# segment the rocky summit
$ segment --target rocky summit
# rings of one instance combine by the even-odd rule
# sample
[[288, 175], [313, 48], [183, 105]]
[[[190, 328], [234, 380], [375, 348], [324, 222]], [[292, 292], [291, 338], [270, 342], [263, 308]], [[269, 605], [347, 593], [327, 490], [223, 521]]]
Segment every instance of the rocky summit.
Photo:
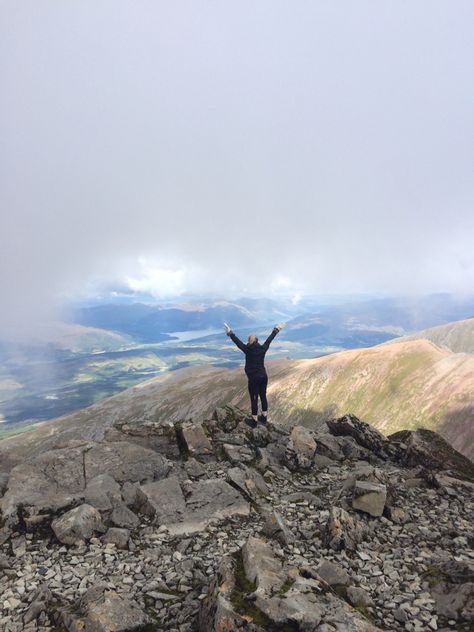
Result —
[[352, 415], [330, 420], [313, 430], [295, 424], [247, 426], [242, 411], [228, 405], [201, 422], [114, 424], [98, 439], [61, 438], [17, 463], [0, 465], [0, 630], [5, 631], [133, 632], [167, 630], [171, 632], [342, 632], [474, 630], [474, 465], [437, 434], [426, 430], [404, 431], [388, 437]]

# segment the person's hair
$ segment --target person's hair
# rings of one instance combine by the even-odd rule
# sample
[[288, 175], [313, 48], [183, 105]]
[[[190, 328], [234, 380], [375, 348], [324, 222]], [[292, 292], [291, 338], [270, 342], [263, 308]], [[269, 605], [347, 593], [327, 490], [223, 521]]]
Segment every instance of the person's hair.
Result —
[[256, 335], [254, 334], [250, 334], [248, 338], [248, 344], [251, 345], [259, 341]]

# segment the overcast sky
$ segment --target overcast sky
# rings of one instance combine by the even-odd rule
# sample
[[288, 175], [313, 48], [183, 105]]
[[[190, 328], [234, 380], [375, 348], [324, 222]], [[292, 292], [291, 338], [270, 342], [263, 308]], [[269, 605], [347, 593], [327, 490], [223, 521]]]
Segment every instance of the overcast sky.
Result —
[[75, 295], [97, 279], [124, 281], [133, 287], [163, 294], [185, 291], [250, 292], [266, 294], [281, 290], [319, 292], [470, 290], [474, 287], [473, 136], [473, 45], [474, 3], [470, 0], [383, 1], [231, 1], [0, 0], [0, 258], [1, 326], [5, 329], [25, 313], [39, 317], [62, 294]]

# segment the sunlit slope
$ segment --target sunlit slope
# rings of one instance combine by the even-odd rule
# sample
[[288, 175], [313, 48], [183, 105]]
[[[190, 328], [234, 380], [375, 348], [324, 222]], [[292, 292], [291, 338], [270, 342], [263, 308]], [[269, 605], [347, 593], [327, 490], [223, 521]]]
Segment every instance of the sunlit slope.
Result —
[[[273, 419], [282, 423], [301, 422], [312, 426], [325, 418], [350, 411], [373, 424], [387, 434], [403, 429], [425, 427], [437, 430], [458, 449], [470, 457], [474, 457], [474, 356], [469, 354], [454, 354], [425, 340], [399, 342], [370, 348], [347, 351], [316, 359], [300, 360], [279, 360], [266, 364], [270, 377], [269, 391], [270, 413]], [[203, 419], [211, 415], [214, 408], [228, 403], [247, 408], [248, 400], [245, 376], [242, 369], [220, 369], [204, 367], [193, 367], [152, 379], [95, 405], [54, 421], [42, 423], [36, 430], [0, 442], [0, 458], [19, 453], [26, 455], [43, 444], [69, 438], [100, 437], [106, 427], [116, 422], [139, 423], [146, 421], [174, 421], [185, 418]]]
[[276, 415], [295, 416], [300, 420], [310, 424], [315, 411], [333, 415], [350, 411], [375, 425], [386, 435], [401, 429], [413, 429], [421, 426], [438, 430], [459, 450], [469, 455], [474, 456], [474, 356], [467, 354], [455, 354], [440, 348], [425, 340], [416, 340], [344, 352], [314, 360], [300, 361], [285, 378], [273, 380], [270, 389], [271, 400], [275, 403]]
[[[454, 352], [474, 353], [474, 317], [460, 321], [454, 322], [424, 330], [410, 336], [405, 336], [398, 340], [412, 340], [424, 338], [431, 341], [439, 346], [445, 347]], [[385, 344], [392, 344], [392, 340]]]

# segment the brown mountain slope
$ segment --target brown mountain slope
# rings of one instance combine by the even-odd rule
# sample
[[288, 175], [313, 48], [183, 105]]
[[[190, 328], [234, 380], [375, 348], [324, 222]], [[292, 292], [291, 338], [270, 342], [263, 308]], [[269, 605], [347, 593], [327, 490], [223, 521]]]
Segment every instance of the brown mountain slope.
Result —
[[[300, 422], [308, 426], [316, 425], [323, 419], [352, 411], [387, 434], [403, 429], [425, 427], [439, 431], [453, 446], [471, 458], [474, 454], [474, 356], [470, 354], [454, 354], [425, 340], [416, 340], [347, 351], [316, 359], [300, 360], [280, 360], [268, 363], [270, 412], [273, 419], [282, 423]], [[167, 422], [185, 418], [202, 419], [210, 416], [215, 407], [230, 403], [247, 409], [248, 401], [245, 376], [242, 369], [223, 369], [194, 367], [170, 373], [146, 382], [95, 405], [62, 418], [41, 424], [34, 431], [0, 441], [0, 460], [12, 462], [43, 449], [45, 445], [72, 438], [101, 438], [105, 428], [117, 422], [140, 423], [149, 420]]]
[[[449, 323], [424, 330], [409, 336], [405, 336], [394, 341], [401, 341], [425, 339], [430, 341], [441, 347], [445, 347], [451, 351], [458, 353], [474, 353], [474, 318], [471, 318], [463, 320]], [[390, 344], [394, 342], [393, 340], [383, 344]]]

